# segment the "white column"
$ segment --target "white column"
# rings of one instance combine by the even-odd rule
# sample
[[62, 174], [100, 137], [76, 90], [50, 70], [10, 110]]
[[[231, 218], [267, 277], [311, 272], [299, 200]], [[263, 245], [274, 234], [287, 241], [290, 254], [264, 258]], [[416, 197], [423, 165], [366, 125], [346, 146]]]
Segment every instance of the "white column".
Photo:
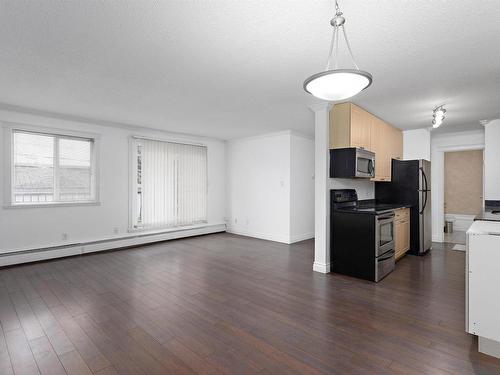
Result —
[[329, 166], [329, 115], [330, 103], [309, 106], [315, 114], [315, 253], [313, 266], [313, 270], [317, 272], [326, 273], [330, 273], [329, 218], [329, 195], [328, 182], [329, 174], [328, 170]]

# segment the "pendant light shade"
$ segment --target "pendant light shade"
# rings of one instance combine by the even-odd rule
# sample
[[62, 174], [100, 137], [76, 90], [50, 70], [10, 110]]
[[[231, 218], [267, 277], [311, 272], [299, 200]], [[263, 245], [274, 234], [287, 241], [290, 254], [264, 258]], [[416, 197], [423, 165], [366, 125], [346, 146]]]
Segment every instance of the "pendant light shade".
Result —
[[[372, 82], [372, 77], [370, 73], [360, 70], [354, 59], [350, 45], [345, 30], [345, 20], [339, 8], [337, 1], [335, 1], [336, 14], [330, 23], [334, 27], [330, 50], [325, 70], [308, 77], [304, 82], [303, 87], [305, 91], [320, 99], [330, 101], [340, 101], [352, 97], [370, 86]], [[339, 36], [341, 30], [347, 47], [347, 48], [355, 69], [338, 69], [338, 54]]]
[[329, 70], [315, 74], [308, 78], [304, 83], [304, 90], [318, 98], [329, 101], [340, 101], [351, 97], [357, 94], [369, 86], [372, 81], [372, 75], [364, 71], [351, 69], [338, 69], [336, 70]]

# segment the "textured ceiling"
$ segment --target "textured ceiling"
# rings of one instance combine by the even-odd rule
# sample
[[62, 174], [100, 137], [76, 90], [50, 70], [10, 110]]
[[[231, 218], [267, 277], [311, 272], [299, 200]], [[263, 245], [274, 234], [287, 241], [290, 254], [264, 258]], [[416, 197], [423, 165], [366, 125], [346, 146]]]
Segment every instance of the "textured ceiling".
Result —
[[[312, 115], [307, 107], [316, 101], [302, 91], [302, 82], [307, 76], [323, 68], [331, 34], [332, 1], [285, 1], [265, 0], [243, 1], [4, 1], [0, 1], [0, 103], [38, 110], [228, 139], [284, 129], [312, 133]], [[359, 67], [374, 74], [374, 83], [370, 88], [355, 98], [355, 102], [402, 129], [429, 127], [433, 107], [445, 102], [448, 116], [440, 131], [461, 130], [477, 127], [479, 119], [500, 118], [500, 1], [374, 0], [339, 0], [347, 20], [347, 30]]]

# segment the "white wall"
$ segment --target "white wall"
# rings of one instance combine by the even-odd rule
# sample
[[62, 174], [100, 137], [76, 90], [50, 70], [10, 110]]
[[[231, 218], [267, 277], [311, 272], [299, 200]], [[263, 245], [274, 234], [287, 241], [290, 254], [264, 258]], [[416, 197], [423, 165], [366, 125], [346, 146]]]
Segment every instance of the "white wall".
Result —
[[[97, 206], [54, 207], [40, 208], [0, 208], [0, 252], [92, 241], [124, 236], [128, 230], [129, 149], [129, 138], [132, 134], [167, 139], [173, 139], [204, 143], [208, 148], [208, 225], [224, 223], [225, 207], [225, 142], [207, 138], [201, 138], [150, 130], [104, 126], [7, 111], [0, 111], [0, 122], [5, 121], [63, 129], [75, 130], [100, 134], [100, 195], [101, 205]], [[0, 197], [3, 197], [4, 179], [5, 172], [3, 159], [4, 155], [0, 152]], [[67, 233], [68, 237], [66, 241], [62, 241], [62, 233]], [[0, 134], [0, 144], [3, 144], [3, 130]], [[119, 234], [113, 233], [116, 227]]]
[[432, 196], [431, 200], [432, 206], [432, 239], [436, 242], [443, 242], [444, 212], [444, 152], [451, 151], [459, 151], [466, 150], [483, 149], [485, 144], [485, 134], [483, 130], [471, 131], [433, 135], [431, 138], [431, 186]]
[[427, 129], [416, 129], [414, 130], [403, 131], [403, 160], [411, 160], [420, 159], [431, 160], [431, 132]]
[[485, 152], [484, 156], [485, 160], [485, 200], [500, 200], [500, 119], [492, 121], [485, 125]]
[[324, 273], [330, 272], [330, 189], [356, 189], [359, 199], [374, 199], [374, 182], [364, 180], [329, 178], [329, 114], [330, 106], [327, 102], [309, 107], [315, 113], [315, 221], [315, 255], [313, 267], [313, 271]]
[[228, 231], [239, 234], [288, 243], [290, 236], [290, 137], [289, 132], [281, 132], [262, 136], [235, 140], [227, 142], [227, 184], [228, 198], [227, 205]]
[[[312, 199], [313, 182], [311, 178], [313, 171], [312, 155], [313, 147], [311, 140], [304, 140], [288, 131], [229, 141], [227, 145], [227, 172], [228, 190], [227, 213], [228, 231], [239, 234], [286, 243], [289, 243], [312, 237], [313, 216], [314, 210], [313, 204], [308, 204]], [[298, 196], [305, 194], [305, 201], [299, 201]], [[295, 184], [292, 191], [292, 179]]]
[[291, 158], [290, 181], [290, 188], [291, 192], [290, 215], [291, 222], [290, 227], [290, 242], [294, 242], [314, 237], [314, 140], [291, 133]]

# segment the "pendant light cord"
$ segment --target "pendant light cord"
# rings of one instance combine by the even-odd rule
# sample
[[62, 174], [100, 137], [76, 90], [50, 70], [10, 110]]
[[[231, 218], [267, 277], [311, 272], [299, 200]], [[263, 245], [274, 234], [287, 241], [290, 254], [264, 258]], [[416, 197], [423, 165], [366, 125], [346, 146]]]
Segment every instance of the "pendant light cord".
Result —
[[354, 58], [346, 33], [345, 28], [346, 27], [342, 26], [341, 25], [342, 29], [348, 50], [352, 61], [357, 70], [360, 70]]
[[330, 22], [333, 27], [334, 28], [328, 57], [326, 67], [326, 71], [330, 70], [333, 62], [333, 68], [335, 71], [338, 67], [338, 56], [339, 34], [339, 29], [341, 28], [347, 48], [353, 64], [357, 70], [360, 70], [354, 58], [350, 44], [347, 37], [344, 24], [345, 20], [339, 7], [337, 0], [335, 0], [335, 14], [334, 18]]
[[[332, 63], [332, 59], [334, 59], [335, 60], [334, 65], [335, 67], [337, 65], [336, 58], [337, 53], [333, 54], [336, 39], [338, 41], [337, 35], [338, 37], [337, 27], [334, 27], [333, 34], [331, 40], [329, 53], [325, 70], [330, 70], [330, 67]], [[336, 48], [335, 46], [335, 51], [337, 51], [338, 47], [338, 42]]]

